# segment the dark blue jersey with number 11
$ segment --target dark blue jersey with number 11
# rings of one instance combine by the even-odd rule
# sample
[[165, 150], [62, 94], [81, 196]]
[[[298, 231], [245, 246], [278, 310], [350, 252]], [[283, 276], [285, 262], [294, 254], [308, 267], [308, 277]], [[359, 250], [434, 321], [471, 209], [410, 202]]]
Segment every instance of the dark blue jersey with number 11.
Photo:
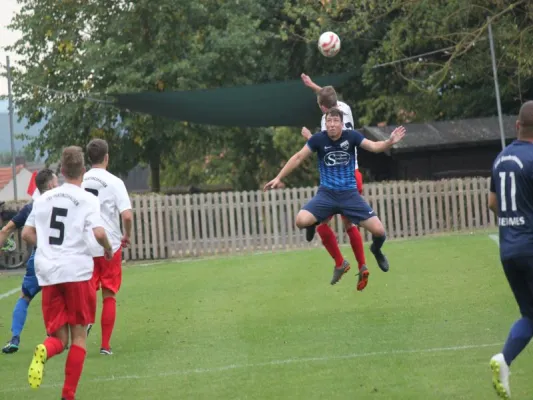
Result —
[[498, 220], [500, 244], [500, 255], [502, 260], [520, 257], [533, 256], [533, 143], [517, 140], [505, 148], [498, 156], [493, 164], [491, 182], [491, 191], [496, 194], [498, 201]]

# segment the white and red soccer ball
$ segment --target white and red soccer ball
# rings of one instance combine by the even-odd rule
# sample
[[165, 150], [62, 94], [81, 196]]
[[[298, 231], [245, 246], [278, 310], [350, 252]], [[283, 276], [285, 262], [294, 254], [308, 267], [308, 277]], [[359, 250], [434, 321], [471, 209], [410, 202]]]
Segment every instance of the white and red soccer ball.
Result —
[[328, 31], [321, 34], [321, 35], [318, 41], [318, 48], [322, 55], [326, 57], [334, 57], [339, 52], [341, 47], [341, 43], [338, 35], [333, 32]]

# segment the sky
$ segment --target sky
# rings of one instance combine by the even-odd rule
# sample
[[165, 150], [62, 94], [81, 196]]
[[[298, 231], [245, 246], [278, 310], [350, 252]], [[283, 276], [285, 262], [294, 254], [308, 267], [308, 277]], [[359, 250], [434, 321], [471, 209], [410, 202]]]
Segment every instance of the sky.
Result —
[[[20, 38], [21, 34], [20, 32], [14, 32], [8, 29], [7, 26], [11, 21], [12, 18], [20, 8], [20, 4], [17, 4], [17, 0], [0, 0], [1, 4], [0, 21], [0, 68], [5, 69], [6, 55], [9, 55], [12, 65], [17, 59], [14, 54], [6, 52], [5, 47], [10, 45]], [[4, 77], [0, 77], [0, 95], [4, 95], [7, 94], [7, 82]]]

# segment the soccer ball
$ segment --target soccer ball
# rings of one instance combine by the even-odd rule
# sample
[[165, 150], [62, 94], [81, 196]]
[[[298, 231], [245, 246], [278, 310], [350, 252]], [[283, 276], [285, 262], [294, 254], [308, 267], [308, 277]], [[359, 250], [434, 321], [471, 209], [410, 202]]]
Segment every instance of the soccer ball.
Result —
[[329, 57], [333, 57], [339, 52], [341, 47], [341, 43], [338, 35], [333, 32], [323, 32], [320, 37], [318, 41], [318, 48], [322, 55]]

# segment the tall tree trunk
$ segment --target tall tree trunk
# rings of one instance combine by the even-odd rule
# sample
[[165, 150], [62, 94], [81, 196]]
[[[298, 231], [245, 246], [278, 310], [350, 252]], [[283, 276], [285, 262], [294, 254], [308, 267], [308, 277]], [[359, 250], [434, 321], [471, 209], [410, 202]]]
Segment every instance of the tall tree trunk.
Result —
[[161, 158], [159, 153], [151, 157], [150, 163], [151, 179], [151, 186], [152, 192], [158, 193], [161, 191], [160, 182], [160, 176]]

